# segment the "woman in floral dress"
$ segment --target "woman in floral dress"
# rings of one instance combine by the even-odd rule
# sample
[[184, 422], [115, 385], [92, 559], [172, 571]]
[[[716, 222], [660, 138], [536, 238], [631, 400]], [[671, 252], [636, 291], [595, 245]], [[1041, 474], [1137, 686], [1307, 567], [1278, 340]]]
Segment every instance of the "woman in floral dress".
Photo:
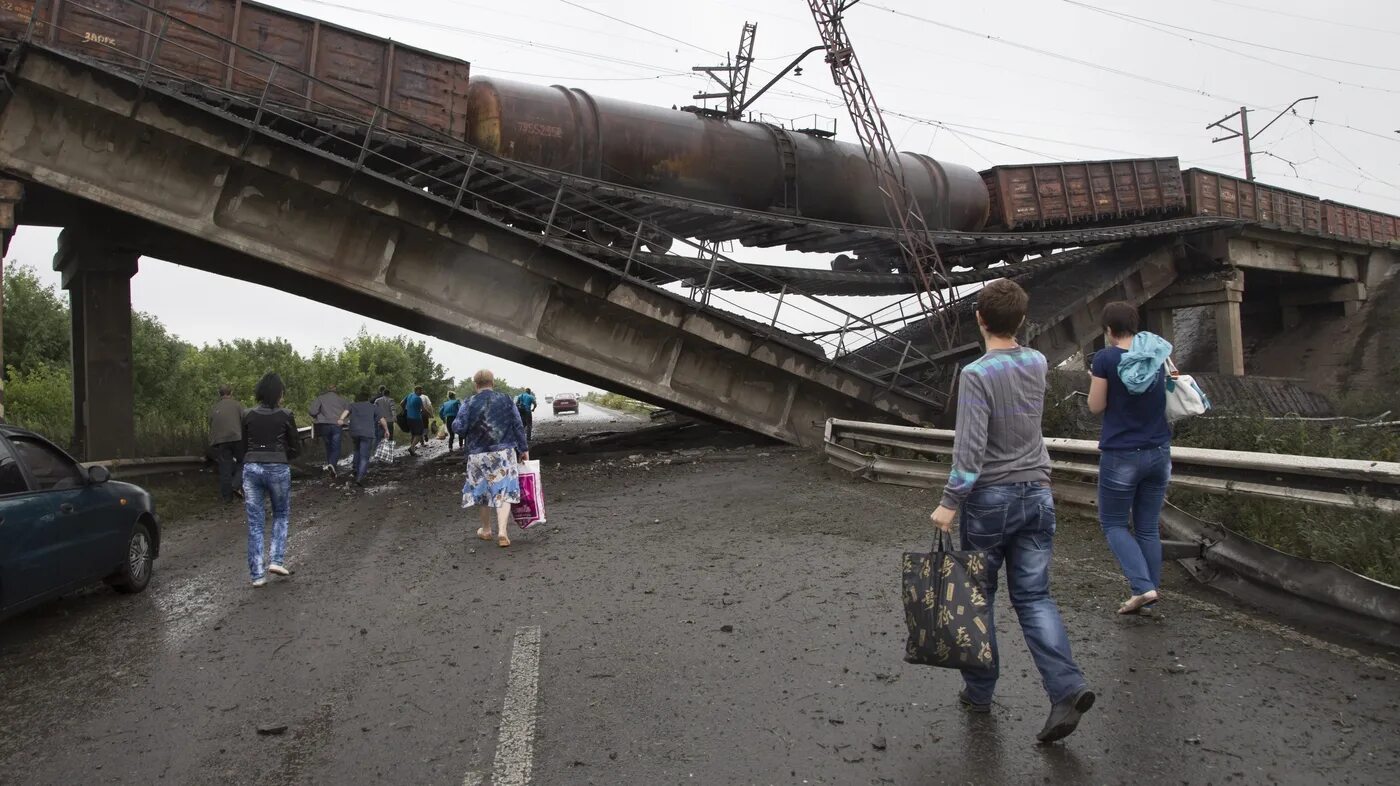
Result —
[[512, 504], [521, 502], [518, 463], [529, 460], [528, 445], [523, 424], [512, 398], [494, 390], [494, 374], [484, 369], [473, 375], [476, 394], [461, 406], [451, 428], [464, 441], [467, 460], [466, 479], [462, 494], [462, 507], [478, 506], [482, 523], [476, 534], [483, 540], [492, 540], [492, 508], [495, 509], [495, 538], [500, 547], [511, 545], [507, 532]]

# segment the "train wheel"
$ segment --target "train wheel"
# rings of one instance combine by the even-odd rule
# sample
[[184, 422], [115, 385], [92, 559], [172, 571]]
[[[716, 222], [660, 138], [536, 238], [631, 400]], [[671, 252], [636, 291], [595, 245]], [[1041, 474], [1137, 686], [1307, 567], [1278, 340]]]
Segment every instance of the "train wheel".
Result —
[[596, 220], [589, 220], [586, 225], [585, 231], [589, 239], [600, 245], [616, 248], [621, 247], [624, 233], [617, 228]]
[[648, 233], [643, 235], [643, 243], [648, 251], [659, 254], [663, 254], [669, 252], [673, 245], [674, 239], [672, 236], [658, 232]]

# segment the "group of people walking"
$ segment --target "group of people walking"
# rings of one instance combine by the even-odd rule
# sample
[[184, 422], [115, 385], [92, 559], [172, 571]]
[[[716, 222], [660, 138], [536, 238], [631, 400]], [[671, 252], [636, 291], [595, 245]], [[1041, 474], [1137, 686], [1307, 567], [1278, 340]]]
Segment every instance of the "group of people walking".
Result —
[[[960, 372], [953, 464], [940, 504], [930, 517], [936, 527], [949, 532], [957, 522], [962, 550], [985, 552], [993, 581], [986, 594], [989, 607], [996, 590], [996, 573], [1005, 565], [1010, 599], [1052, 707], [1038, 738], [1042, 743], [1060, 739], [1073, 732], [1096, 698], [1072, 654], [1068, 634], [1050, 590], [1050, 565], [1057, 518], [1050, 483], [1050, 461], [1041, 430], [1049, 364], [1040, 352], [1020, 345], [1015, 338], [1026, 317], [1030, 297], [1017, 283], [1003, 279], [990, 282], [977, 294], [976, 317], [986, 348], [985, 354]], [[1131, 595], [1118, 608], [1120, 614], [1136, 614], [1160, 601], [1161, 553], [1159, 522], [1171, 471], [1170, 432], [1166, 412], [1170, 344], [1154, 334], [1139, 331], [1137, 308], [1121, 301], [1104, 308], [1102, 322], [1106, 347], [1093, 357], [1088, 406], [1103, 417], [1098, 498], [1101, 528], [1129, 583]], [[992, 630], [993, 663], [989, 671], [964, 670], [959, 702], [971, 712], [989, 713], [1000, 666]]]
[[[985, 552], [993, 579], [986, 595], [989, 605], [996, 594], [996, 573], [1005, 565], [1009, 596], [1052, 706], [1038, 739], [1046, 743], [1071, 734], [1096, 698], [1072, 654], [1068, 633], [1050, 590], [1050, 569], [1056, 514], [1050, 483], [1050, 461], [1041, 429], [1048, 370], [1045, 356], [1015, 340], [1026, 316], [1030, 298], [1018, 284], [1002, 278], [987, 284], [977, 295], [976, 318], [987, 352], [960, 372], [953, 465], [932, 523], [947, 532], [958, 522], [962, 550]], [[1159, 522], [1171, 471], [1170, 430], [1166, 413], [1170, 343], [1138, 328], [1138, 310], [1129, 303], [1112, 303], [1102, 311], [1105, 346], [1092, 360], [1089, 408], [1103, 417], [1098, 501], [1101, 526], [1132, 592], [1117, 612], [1135, 614], [1159, 602], [1162, 561]], [[297, 455], [300, 442], [293, 414], [281, 406], [285, 388], [277, 374], [267, 374], [256, 386], [257, 407], [244, 412], [224, 385], [210, 415], [211, 440], [220, 468], [220, 496], [232, 498], [234, 473], [240, 463], [248, 529], [248, 561], [254, 587], [265, 585], [268, 574], [286, 575], [286, 544], [290, 507], [290, 460]], [[511, 506], [522, 501], [518, 465], [528, 459], [534, 396], [529, 390], [514, 399], [496, 390], [493, 372], [482, 370], [473, 375], [474, 395], [462, 402], [452, 392], [437, 413], [447, 427], [449, 448], [460, 441], [466, 460], [461, 506], [479, 510], [478, 537], [508, 548]], [[326, 448], [326, 468], [332, 472], [339, 455], [341, 429], [348, 425], [354, 444], [356, 481], [362, 481], [376, 443], [393, 438], [395, 404], [384, 388], [372, 402], [367, 388], [347, 403], [333, 386], [313, 402], [309, 413]], [[989, 712], [999, 673], [993, 626], [991, 670], [964, 672], [959, 702], [973, 712]], [[413, 448], [426, 441], [432, 403], [419, 386], [401, 402]], [[271, 547], [264, 551], [265, 501], [270, 502], [273, 520]]]
[[[291, 461], [298, 456], [302, 444], [294, 413], [282, 406], [286, 388], [277, 373], [268, 373], [256, 384], [256, 407], [246, 410], [233, 396], [232, 386], [222, 385], [210, 413], [210, 449], [218, 465], [222, 500], [243, 497], [248, 528], [248, 564], [253, 587], [264, 587], [270, 575], [287, 576], [286, 551], [291, 505]], [[534, 395], [528, 391], [516, 399], [494, 390], [495, 377], [488, 369], [474, 375], [475, 396], [464, 402], [452, 391], [436, 413], [446, 426], [449, 450], [459, 445], [466, 455], [466, 480], [462, 493], [462, 507], [479, 507], [481, 520], [478, 536], [507, 548], [511, 506], [521, 501], [518, 463], [528, 460], [529, 420], [534, 408]], [[395, 423], [407, 426], [411, 451], [429, 440], [432, 402], [419, 386], [396, 405], [384, 386], [373, 400], [368, 388], [359, 390], [353, 403], [343, 398], [332, 384], [309, 407], [315, 436], [322, 440], [326, 452], [323, 470], [334, 477], [341, 450], [342, 431], [347, 429], [353, 442], [354, 483], [363, 485], [371, 458], [380, 444], [393, 441]], [[266, 507], [272, 510], [271, 543], [266, 543]]]

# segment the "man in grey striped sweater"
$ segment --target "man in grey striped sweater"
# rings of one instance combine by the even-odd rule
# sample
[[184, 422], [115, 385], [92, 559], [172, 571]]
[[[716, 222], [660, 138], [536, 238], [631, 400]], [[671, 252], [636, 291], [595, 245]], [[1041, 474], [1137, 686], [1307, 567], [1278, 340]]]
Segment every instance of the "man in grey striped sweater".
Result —
[[[1074, 659], [1061, 615], [1048, 590], [1056, 518], [1050, 486], [1050, 462], [1040, 429], [1048, 368], [1046, 358], [1038, 351], [1020, 346], [1014, 337], [1025, 319], [1029, 297], [1018, 284], [1003, 278], [988, 283], [977, 295], [976, 316], [987, 352], [960, 372], [953, 465], [940, 505], [930, 517], [937, 527], [950, 532], [955, 518], [959, 521], [961, 549], [986, 552], [994, 586], [986, 588], [989, 601], [995, 594], [996, 574], [1005, 563], [1009, 596], [1052, 705], [1045, 727], [1036, 736], [1043, 743], [1069, 736], [1095, 699]], [[999, 657], [993, 640], [994, 664], [990, 674], [966, 672], [959, 701], [972, 712], [989, 712], [998, 675]]]

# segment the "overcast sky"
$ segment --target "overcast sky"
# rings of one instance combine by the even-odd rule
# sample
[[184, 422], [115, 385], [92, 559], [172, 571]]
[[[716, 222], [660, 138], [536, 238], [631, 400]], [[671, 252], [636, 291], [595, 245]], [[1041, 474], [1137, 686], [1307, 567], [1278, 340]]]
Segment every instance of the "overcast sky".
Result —
[[[1255, 131], [1296, 98], [1317, 95], [1257, 138], [1256, 177], [1264, 182], [1388, 212], [1400, 213], [1400, 2], [1393, 0], [1177, 0], [1172, 4], [1123, 0], [1009, 0], [985, 3], [914, 0], [865, 0], [848, 15], [848, 28], [894, 138], [901, 148], [976, 167], [1037, 161], [1175, 155], [1183, 164], [1240, 175], [1243, 170], [1238, 140], [1213, 145], [1206, 125], [1248, 104]], [[374, 0], [270, 0], [272, 4], [469, 60], [474, 73], [535, 82], [572, 85], [603, 95], [667, 106], [686, 103], [706, 84], [690, 67], [717, 64], [735, 46], [744, 21], [758, 23], [754, 83], [760, 85], [818, 38], [803, 0], [515, 0], [511, 3], [428, 0], [390, 5]], [[177, 334], [195, 343], [235, 337], [282, 336], [303, 350], [335, 345], [361, 328], [393, 335], [403, 330], [307, 300], [154, 260], [144, 260], [133, 285], [133, 305], [157, 315]], [[814, 55], [800, 77], [789, 77], [754, 108], [776, 119], [818, 115], [834, 122], [840, 138], [855, 141], [826, 67]], [[550, 392], [583, 386], [429, 338], [437, 356], [460, 378], [485, 364], [510, 380]], [[38, 267], [48, 281], [57, 230], [21, 229], [10, 249], [10, 258]], [[825, 265], [826, 257], [738, 249], [732, 255], [745, 260], [808, 266]], [[848, 298], [838, 302], [864, 314], [884, 301]], [[258, 303], [280, 321], [249, 320], [250, 303]], [[766, 307], [757, 299], [741, 300], [753, 309]]]

